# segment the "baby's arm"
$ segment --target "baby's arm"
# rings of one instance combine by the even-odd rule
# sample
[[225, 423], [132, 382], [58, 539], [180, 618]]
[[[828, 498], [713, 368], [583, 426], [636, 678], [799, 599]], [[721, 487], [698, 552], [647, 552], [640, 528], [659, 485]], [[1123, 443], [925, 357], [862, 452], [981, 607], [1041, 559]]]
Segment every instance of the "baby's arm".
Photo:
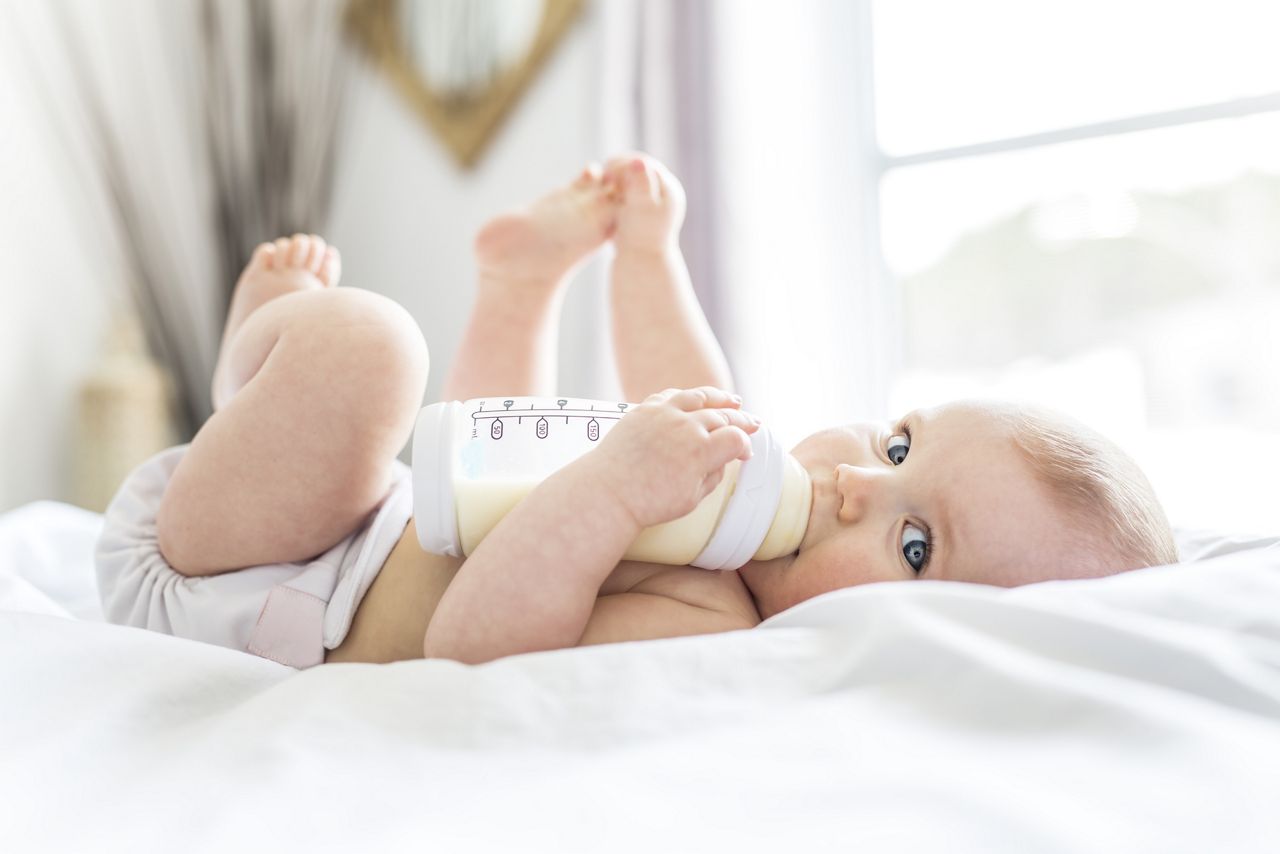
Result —
[[423, 656], [476, 663], [518, 653], [618, 640], [673, 636], [742, 627], [715, 612], [682, 603], [653, 603], [633, 593], [597, 598], [602, 586], [640, 530], [687, 514], [718, 484], [728, 461], [751, 454], [748, 434], [758, 427], [725, 392], [711, 387], [686, 391], [670, 390], [653, 395], [619, 422], [597, 448], [545, 480], [499, 522], [463, 564], [435, 610], [423, 641]]
[[596, 471], [597, 461], [588, 454], [540, 484], [495, 526], [466, 560], [439, 603], [424, 638], [424, 655], [477, 663], [516, 653], [576, 646], [583, 634], [602, 585], [641, 529]]

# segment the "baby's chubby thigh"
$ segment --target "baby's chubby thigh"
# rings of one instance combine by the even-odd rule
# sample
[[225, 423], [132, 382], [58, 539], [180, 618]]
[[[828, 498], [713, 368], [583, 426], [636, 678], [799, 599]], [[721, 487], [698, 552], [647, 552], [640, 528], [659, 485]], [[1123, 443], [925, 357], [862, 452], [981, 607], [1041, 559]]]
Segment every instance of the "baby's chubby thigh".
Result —
[[272, 300], [253, 313], [238, 331], [233, 346], [262, 361], [250, 380], [202, 426], [165, 492], [158, 518], [161, 550], [174, 568], [185, 575], [202, 575], [249, 566], [305, 560], [328, 549], [352, 532], [382, 499], [390, 485], [392, 463], [409, 438], [423, 396], [429, 365], [427, 345], [417, 324], [404, 308], [382, 295], [346, 287], [297, 292]]

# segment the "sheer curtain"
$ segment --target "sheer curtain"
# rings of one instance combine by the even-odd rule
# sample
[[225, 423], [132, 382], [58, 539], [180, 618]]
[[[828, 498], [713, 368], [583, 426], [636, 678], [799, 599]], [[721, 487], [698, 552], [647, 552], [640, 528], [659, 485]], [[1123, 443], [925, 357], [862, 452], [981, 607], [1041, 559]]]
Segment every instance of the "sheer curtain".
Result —
[[257, 242], [296, 231], [320, 231], [327, 215], [335, 140], [345, 83], [346, 55], [341, 48], [341, 2], [163, 2], [159, 0], [122, 0], [108, 4], [59, 0], [46, 4], [8, 4], [4, 9], [4, 50], [11, 51], [47, 127], [23, 129], [50, 139], [62, 167], [60, 192], [74, 207], [80, 232], [75, 249], [93, 258], [97, 288], [113, 290], [118, 305], [132, 304], [141, 318], [150, 350], [173, 377], [178, 437], [188, 438], [210, 413], [209, 386], [222, 325], [236, 275]]
[[719, 302], [720, 281], [713, 213], [720, 199], [719, 174], [713, 163], [713, 140], [709, 132], [716, 120], [714, 97], [719, 72], [711, 55], [713, 10], [708, 2], [670, 0], [623, 0], [603, 5], [605, 54], [602, 94], [605, 149], [608, 154], [631, 149], [646, 151], [670, 166], [686, 188], [689, 206], [680, 241], [698, 297], [713, 329], [721, 337], [724, 332]]
[[889, 375], [898, 345], [897, 308], [879, 285], [868, 248], [877, 237], [872, 213], [876, 200], [872, 164], [858, 160], [859, 135], [872, 134], [871, 81], [857, 78], [850, 56], [868, 36], [866, 3], [829, 0], [784, 5], [766, 0], [649, 0], [605, 4], [605, 140], [614, 147], [640, 147], [671, 163], [688, 190], [689, 216], [681, 239], [701, 302], [725, 349], [746, 402], [790, 444], [818, 428], [854, 418], [887, 418]]

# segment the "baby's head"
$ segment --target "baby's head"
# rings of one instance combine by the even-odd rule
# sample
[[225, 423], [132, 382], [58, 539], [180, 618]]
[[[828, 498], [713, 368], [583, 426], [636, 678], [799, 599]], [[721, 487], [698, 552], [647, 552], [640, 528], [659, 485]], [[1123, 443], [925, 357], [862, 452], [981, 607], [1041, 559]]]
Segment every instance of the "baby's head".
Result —
[[1178, 560], [1169, 524], [1150, 485], [1135, 463], [1111, 441], [1067, 416], [1046, 409], [989, 401], [962, 401], [913, 412], [896, 422], [854, 424], [821, 431], [805, 439], [791, 451], [814, 479], [814, 499], [809, 526], [797, 554], [745, 566], [740, 572], [764, 618], [820, 593], [864, 583], [918, 578], [954, 580], [1005, 586], [1055, 579], [1095, 577]]

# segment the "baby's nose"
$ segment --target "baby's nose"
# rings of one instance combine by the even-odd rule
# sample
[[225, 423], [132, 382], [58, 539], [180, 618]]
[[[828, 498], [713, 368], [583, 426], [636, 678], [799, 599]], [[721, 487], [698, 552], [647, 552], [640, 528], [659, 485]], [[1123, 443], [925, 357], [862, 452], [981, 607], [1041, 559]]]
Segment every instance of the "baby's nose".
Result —
[[836, 468], [836, 490], [841, 499], [837, 515], [841, 522], [850, 523], [857, 522], [868, 512], [879, 490], [880, 473], [870, 468], [863, 468], [840, 463]]

